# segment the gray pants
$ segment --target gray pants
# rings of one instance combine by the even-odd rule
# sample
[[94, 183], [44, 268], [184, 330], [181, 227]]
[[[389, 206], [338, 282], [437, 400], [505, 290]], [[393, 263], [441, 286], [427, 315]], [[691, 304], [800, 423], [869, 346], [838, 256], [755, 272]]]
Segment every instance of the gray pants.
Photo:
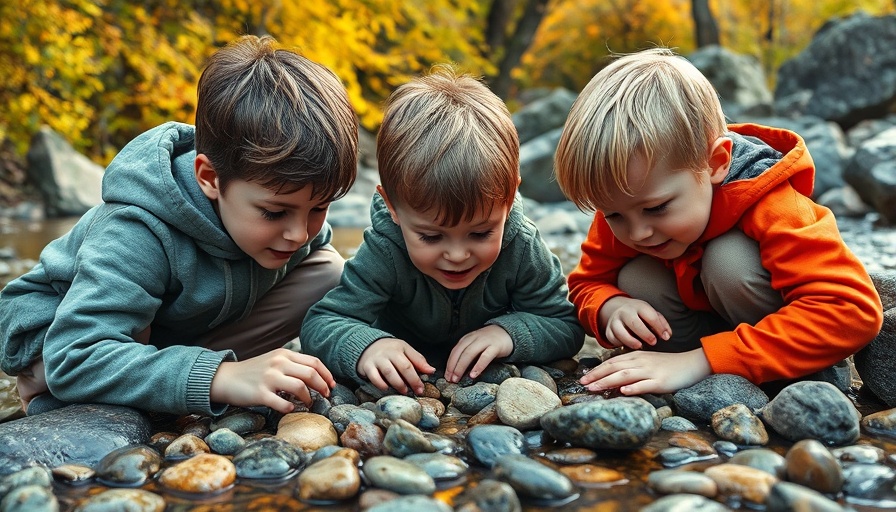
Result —
[[770, 274], [762, 265], [757, 242], [736, 229], [732, 230], [707, 243], [701, 262], [700, 280], [714, 311], [710, 312], [690, 310], [683, 302], [678, 292], [674, 273], [658, 260], [645, 255], [638, 256], [621, 269], [618, 279], [618, 287], [634, 298], [646, 301], [665, 317], [672, 330], [671, 339], [665, 342], [661, 341], [654, 347], [645, 344], [645, 348], [670, 352], [680, 352], [699, 348], [701, 337], [732, 329], [743, 322], [752, 325], [784, 305], [782, 294], [771, 287]]

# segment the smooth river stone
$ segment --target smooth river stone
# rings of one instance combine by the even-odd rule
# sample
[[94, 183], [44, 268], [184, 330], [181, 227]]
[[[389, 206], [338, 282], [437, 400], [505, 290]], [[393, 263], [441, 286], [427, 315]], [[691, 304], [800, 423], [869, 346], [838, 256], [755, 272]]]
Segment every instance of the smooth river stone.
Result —
[[51, 473], [47, 468], [40, 466], [35, 466], [23, 469], [0, 478], [0, 499], [13, 489], [24, 486], [33, 485], [50, 488], [53, 480]]
[[166, 504], [163, 497], [152, 492], [140, 489], [110, 489], [89, 497], [76, 508], [77, 512], [103, 512], [116, 511], [139, 512], [161, 512], [165, 510]]
[[832, 384], [818, 381], [801, 381], [789, 385], [779, 392], [766, 406], [759, 410], [758, 414], [766, 424], [783, 437], [794, 442], [804, 439], [815, 439], [829, 445], [842, 445], [855, 442], [860, 437], [860, 415], [849, 398]]
[[718, 486], [714, 480], [705, 474], [693, 471], [687, 471], [675, 469], [667, 469], [665, 470], [654, 471], [649, 474], [647, 482], [648, 486], [655, 491], [662, 494], [674, 494], [683, 493], [700, 495], [710, 498], [714, 498], [718, 493]]
[[383, 502], [366, 509], [365, 512], [418, 512], [422, 511], [431, 512], [452, 512], [452, 507], [436, 499], [426, 496], [414, 495], [408, 496], [400, 496], [392, 500]]
[[751, 467], [762, 470], [780, 479], [786, 479], [787, 469], [787, 463], [784, 457], [778, 453], [770, 449], [764, 448], [753, 448], [738, 452], [729, 458], [728, 463], [738, 464]]
[[844, 481], [843, 472], [838, 460], [825, 446], [815, 439], [807, 439], [795, 443], [787, 452], [785, 456], [788, 480], [826, 494], [835, 494], [840, 491]]
[[331, 421], [326, 417], [318, 414], [306, 412], [285, 414], [278, 424], [276, 437], [285, 441], [307, 452], [313, 451], [325, 446], [338, 444], [338, 435]]
[[237, 474], [241, 478], [270, 479], [282, 478], [288, 476], [295, 471], [304, 468], [308, 458], [302, 450], [281, 439], [272, 437], [259, 439], [248, 443], [245, 448], [236, 454], [233, 459]]
[[210, 448], [205, 441], [191, 434], [184, 434], [172, 441], [166, 448], [164, 454], [165, 460], [179, 460], [188, 458], [201, 453], [210, 453]]
[[376, 403], [376, 411], [381, 415], [392, 420], [401, 419], [415, 425], [419, 424], [423, 415], [423, 409], [421, 404], [413, 398], [401, 395], [390, 395], [379, 399]]
[[534, 498], [552, 500], [569, 498], [577, 493], [576, 489], [570, 478], [558, 471], [526, 456], [518, 454], [510, 454], [499, 457], [496, 461], [493, 468], [495, 476], [511, 485], [518, 494]]
[[213, 493], [230, 487], [236, 479], [236, 468], [229, 458], [220, 455], [204, 453], [196, 455], [165, 469], [159, 477], [159, 483], [163, 486], [175, 490], [192, 493]]
[[404, 458], [405, 461], [413, 463], [421, 468], [435, 480], [451, 480], [459, 478], [467, 473], [469, 467], [467, 463], [457, 457], [440, 453], [416, 453], [408, 456]]
[[823, 512], [846, 512], [848, 509], [815, 490], [790, 482], [777, 482], [772, 488], [766, 503], [766, 512], [787, 512], [800, 511]]
[[77, 404], [0, 424], [0, 476], [34, 465], [53, 467], [66, 463], [79, 464], [93, 467], [110, 452], [121, 447], [146, 443], [152, 435], [151, 423], [145, 414], [133, 408], [109, 405]]
[[628, 479], [620, 472], [616, 470], [590, 464], [575, 464], [577, 465], [562, 466], [557, 469], [578, 484], [586, 486], [620, 484], [627, 483]]
[[513, 427], [504, 425], [477, 425], [469, 430], [466, 437], [466, 442], [468, 449], [468, 453], [472, 454], [473, 458], [485, 466], [491, 468], [494, 464], [496, 459], [507, 454], [521, 454], [525, 452], [523, 435], [519, 430]]
[[742, 404], [734, 404], [723, 408], [713, 413], [711, 420], [712, 428], [719, 438], [733, 442], [740, 445], [766, 445], [770, 439], [762, 422], [749, 408]]
[[421, 430], [409, 422], [401, 419], [396, 419], [388, 428], [383, 440], [383, 446], [387, 454], [400, 458], [416, 453], [430, 453], [438, 451]]
[[759, 388], [743, 377], [731, 374], [713, 374], [691, 386], [678, 391], [672, 396], [677, 411], [686, 418], [704, 421], [710, 421], [713, 413], [720, 409], [738, 403], [743, 404], [752, 410], [765, 406], [769, 400], [767, 395]]
[[676, 494], [663, 497], [640, 509], [638, 512], [729, 512], [729, 508], [720, 503], [700, 495], [684, 494]]
[[521, 430], [528, 430], [538, 427], [540, 419], [543, 415], [561, 406], [561, 401], [555, 392], [538, 382], [520, 377], [512, 377], [503, 381], [498, 388], [495, 399], [497, 415], [505, 425], [513, 426]]
[[352, 422], [347, 425], [340, 437], [342, 446], [356, 450], [360, 453], [362, 459], [366, 459], [374, 456], [383, 454], [384, 449], [383, 442], [385, 434], [380, 426], [370, 423], [358, 423]]
[[160, 468], [162, 461], [160, 454], [156, 450], [144, 445], [134, 445], [116, 449], [106, 455], [96, 466], [96, 476], [100, 481], [123, 486], [139, 486], [151, 479]]
[[431, 495], [436, 489], [434, 479], [418, 466], [412, 463], [390, 456], [385, 455], [370, 458], [363, 465], [364, 476], [373, 486], [402, 494], [424, 494]]
[[7, 512], [58, 512], [60, 508], [57, 498], [54, 495], [51, 488], [38, 485], [25, 485], [11, 490], [8, 494], [0, 495], [0, 511]]
[[309, 465], [298, 477], [298, 487], [299, 497], [304, 500], [320, 500], [324, 501], [349, 499], [357, 495], [361, 485], [360, 473], [356, 464], [349, 458], [342, 456], [331, 456]]
[[211, 423], [210, 428], [213, 433], [219, 429], [226, 428], [240, 435], [243, 435], [260, 431], [265, 427], [266, 420], [264, 416], [258, 413], [243, 409], [240, 409], [235, 412], [221, 418], [217, 418]]
[[541, 418], [541, 426], [555, 439], [575, 445], [595, 449], [630, 449], [643, 447], [658, 430], [660, 422], [652, 405], [643, 399], [635, 397], [623, 397], [611, 399], [581, 403], [561, 407], [553, 410]]
[[887, 435], [891, 437], [896, 437], [896, 408], [870, 414], [862, 418], [861, 425], [873, 433]]
[[520, 501], [513, 487], [506, 483], [491, 479], [482, 479], [477, 486], [467, 486], [462, 493], [458, 495], [455, 501], [457, 511], [508, 512], [520, 512], [522, 508]]
[[761, 470], [746, 466], [728, 463], [724, 463], [705, 469], [704, 474], [715, 481], [721, 494], [732, 496], [740, 496], [745, 500], [757, 504], [764, 503], [770, 492], [772, 486], [779, 481], [777, 478]]
[[205, 438], [205, 442], [213, 452], [223, 455], [233, 455], [239, 452], [246, 445], [246, 441], [243, 437], [227, 428], [222, 427], [212, 432]]

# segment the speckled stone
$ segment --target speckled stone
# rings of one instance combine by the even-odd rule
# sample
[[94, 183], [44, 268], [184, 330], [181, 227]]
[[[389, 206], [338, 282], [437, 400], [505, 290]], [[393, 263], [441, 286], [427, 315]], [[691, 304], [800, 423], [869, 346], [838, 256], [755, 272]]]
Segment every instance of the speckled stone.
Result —
[[183, 492], [196, 493], [213, 493], [230, 487], [236, 479], [236, 468], [231, 460], [221, 455], [201, 453], [165, 469], [159, 477], [159, 483], [166, 488], [173, 489]]

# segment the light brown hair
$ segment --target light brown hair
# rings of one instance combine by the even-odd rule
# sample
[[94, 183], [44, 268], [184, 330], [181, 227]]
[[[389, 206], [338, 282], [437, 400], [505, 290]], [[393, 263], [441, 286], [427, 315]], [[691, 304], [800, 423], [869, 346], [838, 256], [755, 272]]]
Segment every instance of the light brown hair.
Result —
[[377, 157], [382, 186], [390, 201], [420, 212], [435, 211], [439, 221], [452, 226], [481, 212], [489, 212], [496, 204], [511, 205], [519, 182], [519, 138], [506, 105], [480, 81], [469, 75], [459, 74], [450, 66], [442, 65], [434, 68], [430, 74], [416, 78], [396, 89], [388, 100], [383, 121], [377, 136]]

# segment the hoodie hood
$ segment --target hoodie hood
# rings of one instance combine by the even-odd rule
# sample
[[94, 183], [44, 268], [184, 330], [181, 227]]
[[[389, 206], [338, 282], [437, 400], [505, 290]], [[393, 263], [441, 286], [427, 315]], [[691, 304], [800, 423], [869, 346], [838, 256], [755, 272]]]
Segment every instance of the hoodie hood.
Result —
[[239, 259], [247, 257], [234, 242], [224, 228], [210, 201], [204, 194], [196, 181], [194, 172], [195, 150], [195, 128], [191, 125], [173, 122], [168, 122], [141, 134], [126, 145], [109, 165], [103, 177], [102, 196], [105, 203], [121, 203], [140, 207], [194, 239], [197, 245], [213, 256], [229, 259]]

